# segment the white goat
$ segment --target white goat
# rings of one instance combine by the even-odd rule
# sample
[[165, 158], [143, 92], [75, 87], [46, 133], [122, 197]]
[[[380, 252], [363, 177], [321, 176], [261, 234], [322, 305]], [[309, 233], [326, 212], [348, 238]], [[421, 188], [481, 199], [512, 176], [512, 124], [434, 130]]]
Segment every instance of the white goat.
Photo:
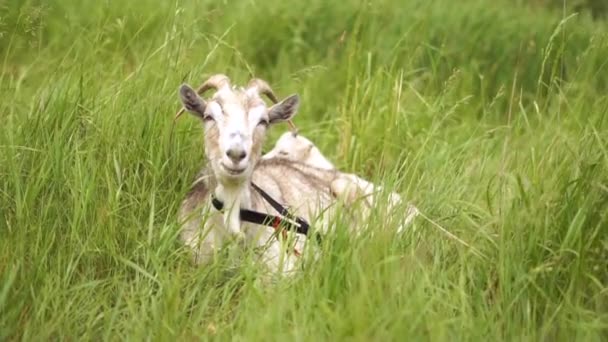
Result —
[[[277, 215], [281, 214], [265, 200], [262, 193], [256, 189], [256, 184], [278, 202], [288, 205], [291, 212], [315, 224], [317, 230], [327, 229], [329, 222], [337, 211], [335, 198], [331, 193], [329, 184], [337, 177], [335, 170], [324, 170], [278, 158], [261, 160], [261, 150], [269, 125], [291, 119], [297, 112], [300, 98], [295, 94], [279, 102], [266, 82], [255, 78], [244, 88], [231, 86], [229, 79], [223, 75], [215, 75], [208, 79], [196, 92], [188, 85], [181, 85], [179, 93], [184, 109], [202, 120], [204, 128], [204, 149], [208, 165], [200, 172], [180, 208], [179, 219], [184, 224], [180, 236], [183, 242], [193, 250], [196, 263], [208, 262], [226, 241], [235, 237], [253, 247], [262, 247], [261, 260], [273, 271], [287, 272], [293, 270], [299, 257], [294, 253], [287, 252], [272, 227], [252, 223], [242, 217], [246, 210]], [[214, 88], [216, 93], [208, 100], [204, 100], [197, 95]], [[267, 95], [275, 104], [268, 108], [260, 96]], [[298, 236], [297, 248], [302, 251], [306, 237]], [[183, 108], [176, 117], [182, 114]]]
[[[325, 157], [317, 146], [311, 141], [297, 132], [286, 132], [280, 136], [272, 150], [265, 154], [262, 159], [284, 158], [292, 161], [304, 163], [317, 168], [336, 171], [337, 175], [330, 185], [331, 190], [334, 195], [343, 200], [348, 204], [353, 204], [358, 200], [363, 200], [368, 210], [362, 210], [364, 218], [369, 216], [370, 213], [369, 208], [376, 208], [379, 201], [378, 196], [382, 193], [383, 188], [363, 179], [357, 175], [348, 173], [338, 172], [333, 164]], [[419, 214], [418, 210], [413, 204], [408, 204], [402, 221], [397, 230], [398, 233], [402, 232], [407, 225]], [[402, 203], [401, 196], [394, 192], [389, 192], [387, 202], [388, 210], [394, 209]]]
[[272, 150], [263, 155], [262, 159], [280, 158], [284, 158], [304, 163], [321, 169], [334, 170], [335, 166], [325, 157], [314, 143], [299, 133], [291, 131], [283, 133], [276, 142]]

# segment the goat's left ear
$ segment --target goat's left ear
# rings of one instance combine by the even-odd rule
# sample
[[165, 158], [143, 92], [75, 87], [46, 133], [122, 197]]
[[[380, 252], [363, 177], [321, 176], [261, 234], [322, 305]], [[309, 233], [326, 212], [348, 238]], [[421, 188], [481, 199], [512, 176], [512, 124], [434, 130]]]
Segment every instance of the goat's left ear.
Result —
[[297, 113], [299, 105], [300, 100], [298, 95], [296, 94], [290, 96], [278, 103], [269, 108], [269, 119], [270, 123], [277, 123], [283, 121], [290, 120]]

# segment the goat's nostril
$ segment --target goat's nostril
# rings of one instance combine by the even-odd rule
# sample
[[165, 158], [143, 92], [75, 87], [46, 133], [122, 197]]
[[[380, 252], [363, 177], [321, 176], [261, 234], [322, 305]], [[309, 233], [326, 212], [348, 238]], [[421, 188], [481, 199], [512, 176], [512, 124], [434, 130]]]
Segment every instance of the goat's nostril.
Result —
[[232, 160], [236, 162], [238, 162], [246, 158], [247, 155], [245, 151], [241, 149], [229, 149], [226, 153], [228, 157]]

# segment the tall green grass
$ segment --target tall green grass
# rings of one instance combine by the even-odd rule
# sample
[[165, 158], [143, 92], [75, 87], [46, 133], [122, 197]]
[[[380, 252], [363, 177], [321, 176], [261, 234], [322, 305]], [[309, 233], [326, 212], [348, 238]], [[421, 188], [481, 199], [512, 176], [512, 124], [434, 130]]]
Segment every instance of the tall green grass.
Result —
[[[605, 340], [608, 333], [608, 41], [606, 22], [592, 20], [589, 16], [502, 1], [292, 1], [270, 3], [255, 1], [4, 1], [0, 6], [0, 97], [0, 340], [116, 339], [359, 340]], [[183, 119], [173, 127], [172, 115], [178, 107], [176, 91], [181, 81], [195, 84], [215, 72], [227, 73], [235, 82], [244, 83], [253, 75], [267, 79], [282, 97], [297, 91], [303, 102], [295, 123], [341, 168], [385, 184], [416, 204], [424, 214], [404, 236], [395, 236], [390, 218], [377, 215], [369, 223], [376, 234], [350, 237], [343, 222], [322, 247], [324, 256], [294, 279], [269, 287], [260, 286], [255, 264], [230, 252], [209, 267], [194, 267], [177, 238], [176, 210], [197, 170], [204, 164], [201, 130], [195, 119]], [[276, 126], [266, 147], [285, 129]]]

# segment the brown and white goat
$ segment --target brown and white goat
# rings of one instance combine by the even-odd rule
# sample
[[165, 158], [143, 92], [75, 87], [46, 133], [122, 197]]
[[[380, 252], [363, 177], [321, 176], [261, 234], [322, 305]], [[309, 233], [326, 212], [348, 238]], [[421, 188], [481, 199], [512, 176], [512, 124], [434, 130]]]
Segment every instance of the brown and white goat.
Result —
[[[296, 267], [298, 256], [287, 252], [284, 244], [276, 238], [273, 228], [244, 222], [240, 219], [240, 210], [244, 209], [273, 214], [279, 214], [251, 186], [252, 181], [262, 188], [273, 198], [287, 206], [295, 214], [317, 224], [317, 231], [325, 228], [335, 212], [335, 198], [332, 194], [329, 186], [337, 174], [334, 170], [324, 170], [283, 159], [261, 159], [262, 147], [269, 127], [277, 123], [289, 120], [296, 114], [299, 104], [299, 95], [292, 95], [278, 102], [267, 83], [255, 78], [245, 87], [233, 87], [225, 75], [211, 76], [197, 91], [185, 84], [180, 87], [179, 93], [184, 109], [202, 121], [204, 129], [204, 151], [208, 164], [199, 174], [181, 206], [178, 219], [184, 224], [180, 236], [183, 242], [193, 250], [196, 263], [207, 263], [227, 241], [236, 238], [253, 247], [261, 247], [260, 259], [273, 271], [288, 272]], [[225, 210], [219, 213], [210, 202], [212, 194], [223, 203]], [[211, 89], [217, 90], [210, 99], [204, 101], [199, 95]], [[268, 107], [260, 96], [267, 95], [275, 104]], [[297, 245], [299, 249], [303, 248], [307, 238], [300, 236]]]

